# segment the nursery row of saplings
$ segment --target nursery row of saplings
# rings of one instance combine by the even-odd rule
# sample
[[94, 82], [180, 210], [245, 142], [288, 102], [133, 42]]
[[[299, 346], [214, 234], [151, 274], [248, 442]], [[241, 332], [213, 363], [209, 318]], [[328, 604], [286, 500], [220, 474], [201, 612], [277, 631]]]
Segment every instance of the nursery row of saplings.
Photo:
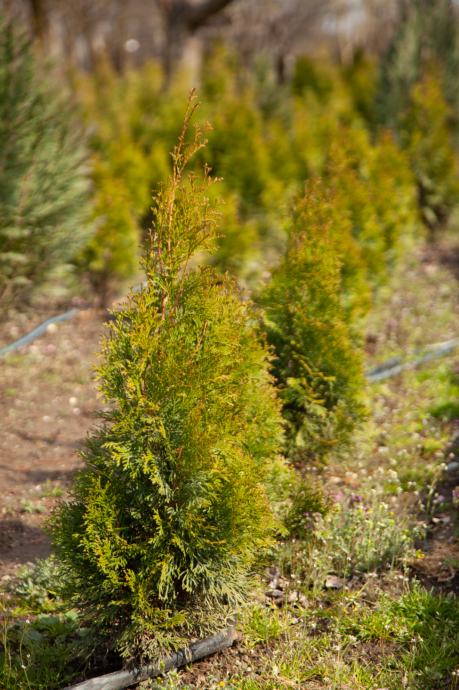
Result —
[[[205, 158], [215, 176], [223, 178], [217, 193], [226, 201], [222, 207], [222, 228], [210, 261], [221, 271], [229, 270], [245, 285], [258, 289], [264, 270], [277, 262], [285, 242], [284, 218], [294, 199], [301, 194], [305, 180], [336, 177], [339, 194], [345, 194], [353, 232], [373, 257], [368, 265], [373, 281], [384, 269], [387, 252], [396, 252], [399, 227], [411, 221], [401, 216], [411, 201], [413, 175], [423, 218], [431, 229], [446, 220], [457, 202], [458, 186], [452, 127], [454, 112], [445, 99], [441, 70], [424, 70], [409, 92], [379, 87], [378, 64], [362, 58], [347, 69], [298, 58], [291, 80], [281, 87], [272, 83], [268, 66], [248, 74], [240, 70], [235, 56], [220, 47], [206, 58], [201, 81], [202, 118], [211, 121]], [[187, 91], [183, 75], [177, 73], [166, 94], [160, 70], [152, 63], [119, 75], [102, 65], [90, 75], [76, 75], [72, 83], [80, 105], [76, 109], [58, 98], [25, 39], [9, 25], [0, 26], [0, 298], [2, 308], [20, 306], [47, 288], [65, 285], [75, 290], [85, 283], [106, 305], [126, 280], [137, 280], [138, 261], [151, 225], [151, 190], [166, 182], [170, 166], [169, 153], [178, 135]], [[352, 247], [343, 274], [348, 282], [361, 271], [358, 247]], [[398, 112], [389, 119], [375, 116], [375, 104], [382, 99], [394, 108], [394, 94], [399, 95]], [[201, 151], [191, 163], [198, 175], [205, 157]], [[379, 127], [379, 121], [394, 128], [397, 143]], [[87, 136], [83, 138], [81, 122], [87, 122]]]
[[[30, 50], [9, 26], [0, 31], [0, 191], [0, 291], [3, 299], [24, 295], [67, 262], [91, 274], [93, 283], [103, 293], [112, 279], [131, 276], [139, 253], [141, 228], [152, 227], [143, 261], [146, 283], [116, 315], [104, 344], [99, 383], [109, 409], [84, 448], [85, 468], [78, 476], [71, 496], [54, 514], [52, 528], [68, 596], [109, 641], [128, 656], [151, 655], [222, 625], [247, 592], [253, 573], [276, 538], [285, 538], [294, 516], [309, 508], [301, 503], [306, 468], [343, 449], [364, 410], [361, 340], [362, 323], [375, 291], [398, 259], [422, 233], [420, 214], [431, 228], [446, 217], [457, 201], [457, 180], [446, 106], [438, 77], [424, 78], [410, 92], [408, 107], [398, 119], [397, 140], [388, 132], [370, 131], [362, 115], [362, 91], [354, 98], [355, 85], [367, 75], [366, 64], [346, 81], [338, 69], [324, 70], [300, 60], [292, 84], [273, 93], [268, 82], [243, 83], [226, 55], [216, 54], [207, 68], [201, 91], [213, 126], [206, 149], [199, 129], [190, 135], [191, 105], [169, 174], [168, 150], [182, 116], [183, 90], [178, 81], [165, 98], [151, 67], [100, 82], [98, 73], [83, 80], [87, 113], [93, 123], [91, 167], [85, 172], [75, 132], [39, 78]], [[215, 184], [202, 164], [206, 159], [223, 181]], [[149, 212], [151, 185], [163, 182]], [[241, 289], [243, 282], [252, 286], [251, 299]], [[218, 193], [226, 202], [218, 209]]]
[[[282, 258], [250, 301], [229, 273], [222, 274], [208, 264], [223, 228], [214, 190], [218, 185], [205, 168], [200, 176], [186, 171], [192, 159], [206, 151], [199, 126], [189, 132], [195, 107], [191, 101], [178, 145], [173, 149], [173, 172], [154, 198], [152, 231], [143, 262], [146, 280], [141, 290], [131, 294], [110, 325], [99, 370], [100, 389], [110, 408], [82, 450], [86, 466], [78, 475], [70, 498], [61, 504], [52, 518], [52, 533], [68, 597], [97, 628], [101, 636], [129, 658], [154, 657], [190, 637], [200, 636], [221, 627], [248, 593], [254, 571], [261, 566], [275, 540], [286, 537], [295, 512], [300, 515], [310, 507], [301, 503], [307, 467], [344, 448], [356, 423], [364, 413], [360, 324], [376, 286], [418, 227], [415, 186], [402, 155], [388, 138], [382, 145], [396, 163], [397, 178], [380, 176], [379, 185], [361, 171], [376, 164], [378, 147], [371, 148], [372, 159], [353, 157], [342, 142], [342, 160], [331, 159], [325, 176], [310, 180], [293, 204]], [[385, 214], [378, 206], [378, 193], [390, 184], [392, 204]], [[359, 213], [372, 218], [370, 234], [359, 234]]]

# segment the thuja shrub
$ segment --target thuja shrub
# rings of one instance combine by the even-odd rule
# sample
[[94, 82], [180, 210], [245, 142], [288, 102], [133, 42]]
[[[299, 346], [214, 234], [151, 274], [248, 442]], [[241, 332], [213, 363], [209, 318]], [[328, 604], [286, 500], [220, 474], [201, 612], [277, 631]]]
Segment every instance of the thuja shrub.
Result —
[[213, 130], [209, 137], [209, 159], [213, 170], [224, 179], [225, 186], [239, 194], [245, 212], [261, 204], [263, 192], [269, 180], [269, 163], [268, 150], [263, 138], [263, 132], [261, 116], [252, 99], [249, 91], [236, 96], [232, 94], [227, 96], [215, 110], [212, 120]]
[[296, 463], [325, 459], [331, 450], [336, 451], [345, 445], [353, 428], [363, 412], [361, 395], [363, 379], [361, 355], [348, 322], [345, 308], [340, 299], [342, 287], [341, 264], [335, 241], [341, 231], [348, 232], [344, 220], [336, 214], [334, 193], [318, 180], [310, 183], [303, 199], [298, 203], [291, 222], [285, 255], [258, 298], [264, 313], [264, 326], [274, 353], [273, 372], [279, 388], [287, 431], [286, 438], [286, 454]]
[[84, 274], [97, 295], [102, 306], [107, 307], [114, 292], [119, 288], [119, 284], [135, 275], [138, 269], [138, 258], [140, 235], [138, 219], [130, 202], [131, 197], [123, 181], [113, 175], [111, 167], [100, 160], [94, 159], [92, 169], [95, 190], [93, 207], [96, 229], [94, 235], [79, 256], [80, 271]]
[[[347, 128], [338, 132], [330, 151], [332, 163], [329, 170], [330, 185], [335, 187], [352, 225], [352, 235], [358, 243], [366, 269], [366, 278], [369, 283], [380, 275], [384, 265], [385, 238], [372, 197], [371, 181], [369, 169], [370, 158], [372, 153], [370, 144], [365, 130]], [[347, 257], [343, 256], [345, 262]]]
[[376, 123], [376, 111], [375, 104], [378, 74], [378, 65], [376, 61], [365, 53], [362, 49], [358, 49], [354, 54], [351, 62], [342, 67], [342, 77], [346, 85], [352, 99], [353, 106], [356, 111], [362, 118], [365, 123], [373, 128]]
[[[218, 236], [216, 246], [209, 258], [209, 263], [214, 266], [221, 272], [229, 271], [233, 275], [237, 276], [239, 282], [247, 285], [253, 282], [253, 277], [260, 269], [260, 256], [261, 250], [257, 224], [253, 219], [242, 220], [237, 194], [226, 193], [224, 202], [220, 206], [220, 225], [222, 229]], [[220, 188], [214, 187], [215, 192], [220, 193]]]
[[70, 269], [70, 263], [89, 236], [88, 210], [88, 195], [89, 189], [85, 163], [85, 151], [78, 128], [68, 106], [50, 85], [25, 36], [0, 18], [0, 302], [3, 307], [29, 300], [37, 289], [59, 269], [61, 279]]
[[450, 128], [451, 111], [442, 95], [440, 80], [432, 75], [419, 82], [412, 90], [409, 107], [401, 119], [401, 132], [400, 137], [410, 159], [418, 190], [418, 199], [423, 220], [430, 230], [434, 230], [445, 224], [458, 203], [459, 195], [458, 169], [452, 134]]
[[412, 249], [414, 241], [424, 235], [417, 200], [417, 191], [416, 180], [412, 170], [408, 154], [396, 144], [394, 137], [390, 131], [382, 131], [373, 145], [369, 159], [369, 180], [371, 201], [374, 206], [383, 237], [383, 246], [382, 269], [379, 273], [379, 278], [383, 280], [387, 279], [389, 270], [400, 257]]
[[[183, 101], [187, 90], [180, 74], [175, 75], [165, 98], [161, 86], [161, 72], [149, 63], [136, 70], [117, 75], [105, 65], [101, 65], [94, 75], [79, 77], [78, 83], [87, 118], [93, 125], [90, 143], [95, 155], [96, 217], [98, 228], [94, 239], [82, 257], [82, 266], [97, 290], [107, 292], [126, 278], [126, 264], [136, 265], [136, 253], [126, 251], [134, 232], [131, 224], [137, 225], [139, 236], [145, 239], [151, 220], [150, 190], [167, 179], [170, 151], [179, 134], [182, 122]], [[207, 59], [203, 83], [205, 114], [213, 124], [205, 154], [198, 154], [190, 164], [198, 176], [205, 158], [215, 175], [224, 178], [219, 190], [224, 199], [222, 229], [218, 241], [219, 247], [212, 257], [212, 263], [222, 272], [229, 270], [237, 275], [242, 281], [253, 280], [263, 234], [273, 226], [271, 209], [275, 208], [278, 216], [279, 198], [283, 192], [283, 186], [274, 184], [279, 172], [270, 174], [270, 155], [264, 134], [262, 117], [252, 89], [247, 84], [242, 91], [237, 82], [235, 68], [226, 54], [217, 51]], [[116, 198], [124, 198], [123, 207], [112, 209], [109, 183], [111, 179]]]
[[[329, 155], [330, 162], [325, 171], [327, 184], [336, 190], [337, 201], [341, 207], [341, 213], [350, 219], [352, 236], [359, 249], [360, 277], [372, 293], [387, 280], [390, 268], [399, 255], [409, 250], [415, 236], [420, 233], [415, 179], [411, 169], [408, 155], [398, 147], [389, 132], [384, 132], [372, 143], [367, 132], [361, 125], [351, 127], [341, 127], [331, 141]], [[354, 267], [347, 288], [355, 298], [363, 296], [365, 291], [354, 282], [357, 275]], [[356, 252], [341, 251], [344, 271], [349, 271], [349, 260], [356, 261]], [[371, 303], [367, 300], [361, 300], [362, 311]]]
[[138, 292], [130, 295], [126, 305], [117, 315], [104, 342], [99, 372], [100, 390], [110, 410], [102, 415], [101, 426], [89, 437], [82, 455], [86, 465], [77, 478], [71, 498], [56, 511], [52, 525], [56, 549], [64, 570], [68, 594], [102, 631], [108, 632], [125, 655], [145, 653], [152, 658], [163, 649], [180, 644], [185, 635], [199, 635], [221, 626], [243, 598], [254, 562], [270, 543], [275, 523], [269, 497], [275, 468], [282, 472], [282, 462], [276, 457], [281, 443], [281, 416], [269, 370], [269, 355], [266, 345], [259, 338], [249, 302], [242, 300], [232, 280], [205, 267], [189, 270], [195, 251], [208, 249], [215, 239], [217, 217], [208, 195], [210, 180], [206, 171], [201, 181], [185, 174], [185, 168], [201, 144], [199, 129], [190, 145], [184, 141], [194, 106], [189, 106], [181, 139], [173, 154], [173, 173], [155, 198], [153, 231], [145, 261], [146, 285]]
[[[138, 252], [142, 234], [142, 222], [151, 204], [151, 187], [160, 179], [168, 165], [167, 154], [164, 149], [165, 165], [161, 166], [161, 173], [154, 177], [152, 159], [158, 152], [143, 145], [143, 132], [138, 127], [140, 104], [138, 79], [130, 72], [120, 77], [114, 74], [105, 64], [100, 64], [92, 76], [78, 76], [75, 80], [83, 107], [83, 111], [90, 126], [91, 135], [89, 141], [92, 151], [91, 171], [94, 190], [93, 212], [95, 232], [79, 256], [78, 264], [80, 271], [97, 294], [102, 304], [106, 306], [115, 292], [119, 290], [125, 280], [133, 278], [138, 268]], [[150, 93], [154, 88], [153, 75], [145, 68], [151, 78]], [[144, 95], [146, 108], [149, 101], [147, 91]]]

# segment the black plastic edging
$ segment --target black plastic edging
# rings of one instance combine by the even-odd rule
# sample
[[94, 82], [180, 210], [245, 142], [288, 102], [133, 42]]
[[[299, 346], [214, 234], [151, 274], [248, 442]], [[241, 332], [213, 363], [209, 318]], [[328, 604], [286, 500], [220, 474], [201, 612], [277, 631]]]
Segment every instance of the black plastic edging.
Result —
[[171, 670], [206, 657], [230, 647], [236, 639], [235, 627], [231, 627], [207, 638], [200, 640], [164, 659], [158, 664], [144, 666], [130, 670], [123, 670], [96, 677], [71, 686], [67, 686], [64, 690], [121, 690], [151, 678], [157, 677], [166, 673]]

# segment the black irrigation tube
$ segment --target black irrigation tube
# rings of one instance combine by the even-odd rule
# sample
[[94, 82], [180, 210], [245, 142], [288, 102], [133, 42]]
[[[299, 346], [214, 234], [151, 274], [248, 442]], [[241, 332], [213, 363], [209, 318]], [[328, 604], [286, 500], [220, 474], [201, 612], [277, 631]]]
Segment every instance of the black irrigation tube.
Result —
[[429, 346], [424, 354], [406, 362], [402, 362], [402, 357], [394, 357], [370, 371], [366, 373], [367, 380], [372, 383], [378, 382], [397, 375], [404, 371], [416, 368], [422, 364], [436, 358], [442, 357], [447, 355], [454, 351], [459, 346], [459, 338], [455, 338], [450, 340], [439, 343]]
[[68, 320], [74, 317], [79, 311], [78, 309], [74, 308], [63, 313], [50, 318], [42, 323], [30, 332], [11, 344], [0, 348], [0, 358], [4, 357], [11, 352], [19, 349], [29, 344], [41, 335], [45, 333], [50, 325]]
[[[29, 344], [34, 340], [45, 333], [50, 325], [65, 321], [72, 318], [83, 310], [75, 307], [65, 312], [49, 318], [30, 332], [19, 339], [8, 345], [0, 348], [0, 359], [5, 357], [9, 353], [19, 349]], [[143, 287], [144, 283], [140, 283], [133, 288], [133, 292], [138, 292]]]
[[[402, 356], [393, 357], [364, 374], [369, 382], [375, 383], [397, 375], [404, 371], [413, 369], [430, 360], [444, 356], [454, 351], [459, 344], [459, 338], [455, 338], [444, 342], [431, 345], [426, 348], [428, 351], [424, 354], [411, 360], [404, 362]], [[50, 325], [65, 321], [70, 319], [77, 315], [81, 310], [74, 308], [60, 314], [49, 318], [30, 332], [11, 344], [0, 348], [0, 359], [5, 357], [9, 353], [19, 349], [29, 344], [34, 340], [45, 333]], [[133, 290], [139, 290], [143, 285], [139, 285]]]
[[165, 658], [158, 665], [147, 665], [129, 670], [123, 670], [96, 677], [71, 686], [67, 686], [64, 690], [121, 690], [151, 678], [157, 677], [166, 673], [171, 670], [206, 657], [230, 647], [235, 640], [236, 635], [234, 626], [202, 640], [195, 642], [188, 646]]

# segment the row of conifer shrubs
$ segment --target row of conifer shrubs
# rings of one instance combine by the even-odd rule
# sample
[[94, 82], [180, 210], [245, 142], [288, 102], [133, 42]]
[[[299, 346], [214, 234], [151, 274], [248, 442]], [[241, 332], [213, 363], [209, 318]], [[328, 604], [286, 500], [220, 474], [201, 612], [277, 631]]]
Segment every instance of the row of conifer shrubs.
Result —
[[[292, 79], [282, 88], [272, 89], [269, 73], [244, 77], [235, 56], [223, 48], [215, 49], [206, 59], [201, 91], [206, 116], [212, 123], [205, 158], [221, 181], [218, 192], [224, 199], [222, 228], [211, 262], [221, 271], [230, 270], [244, 284], [257, 289], [267, 264], [277, 263], [284, 240], [285, 209], [301, 194], [305, 179], [333, 178], [354, 232], [348, 250], [342, 248], [344, 281], [351, 284], [363, 277], [360, 292], [353, 283], [351, 308], [361, 308], [371, 295], [367, 286], [383, 278], [389, 253], [395, 258], [401, 225], [412, 224], [412, 175], [416, 182], [417, 198], [426, 225], [433, 231], [444, 225], [456, 207], [459, 194], [454, 134], [458, 119], [450, 87], [455, 81], [445, 76], [455, 71], [432, 58], [406, 72], [413, 76], [407, 86], [382, 78], [393, 73], [391, 60], [404, 58], [403, 39], [389, 62], [383, 60], [378, 98], [378, 66], [363, 57], [346, 70], [305, 58], [298, 59]], [[92, 286], [86, 295], [97, 295], [105, 306], [126, 281], [138, 276], [138, 262], [151, 222], [151, 189], [166, 181], [169, 173], [169, 153], [179, 132], [186, 89], [182, 75], [176, 74], [166, 96], [161, 71], [152, 63], [119, 75], [102, 64], [92, 74], [78, 75], [73, 85], [82, 106], [76, 109], [49, 84], [49, 76], [20, 31], [0, 21], [0, 310], [24, 304], [46, 288]], [[190, 163], [198, 175], [204, 159], [201, 153]], [[392, 128], [397, 140], [387, 133], [381, 133], [380, 125]], [[85, 119], [89, 136], [85, 139], [80, 121]], [[412, 51], [414, 55], [431, 55], [431, 51]], [[386, 105], [376, 118], [376, 106]], [[437, 35], [431, 26], [427, 34]], [[362, 245], [367, 255], [362, 261]]]
[[[165, 98], [153, 66], [108, 80], [108, 97], [96, 75], [90, 77], [88, 114], [98, 124], [92, 143], [93, 218], [97, 227], [88, 243], [88, 178], [73, 121], [50, 92], [28, 45], [7, 25], [0, 30], [1, 155], [0, 294], [15, 300], [78, 255], [81, 269], [88, 268], [95, 288], [103, 293], [112, 279], [130, 277], [136, 268], [140, 230], [148, 217], [150, 182], [166, 181], [153, 204], [153, 229], [143, 265], [148, 282], [116, 315], [103, 346], [100, 387], [109, 408], [84, 448], [85, 469], [77, 477], [71, 498], [55, 512], [52, 528], [68, 597], [111, 644], [128, 657], [150, 656], [219, 628], [245, 598], [254, 574], [277, 537], [286, 535], [290, 505], [298, 508], [304, 469], [344, 449], [365, 411], [360, 328], [375, 291], [419, 230], [418, 207], [427, 226], [435, 228], [450, 215], [457, 202], [456, 164], [449, 125], [451, 102], [447, 106], [434, 69], [407, 90], [408, 99], [390, 119], [401, 146], [390, 135], [370, 130], [362, 115], [372, 98], [354, 98], [367, 67], [356, 64], [345, 79], [336, 69], [322, 71], [306, 60], [300, 61], [289, 91], [278, 97], [253, 82], [241, 86], [227, 56], [218, 53], [206, 71], [202, 89], [215, 125], [205, 154], [199, 129], [189, 141], [190, 108], [168, 177], [168, 143], [176, 131], [183, 96], [178, 84]], [[246, 278], [240, 255], [270, 236], [277, 256], [269, 280], [255, 289], [251, 302], [232, 277], [196, 261], [205, 251], [220, 269], [230, 268]], [[199, 169], [205, 156], [224, 180], [221, 186], [226, 202], [220, 233], [214, 182]], [[285, 239], [282, 233], [284, 200], [293, 202]]]
[[[285, 210], [302, 191], [305, 180], [334, 174], [352, 209], [352, 222], [372, 257], [371, 274], [381, 276], [385, 252], [397, 245], [401, 208], [411, 205], [413, 173], [424, 222], [433, 230], [445, 226], [455, 208], [459, 194], [456, 154], [452, 127], [454, 111], [444, 98], [440, 75], [430, 63], [421, 69], [398, 108], [396, 119], [376, 116], [378, 76], [378, 65], [362, 57], [349, 70], [303, 58], [298, 60], [292, 80], [281, 89], [269, 89], [269, 73], [263, 79], [243, 74], [234, 55], [220, 48], [207, 56], [200, 91], [205, 116], [212, 124], [205, 156], [215, 176], [223, 178], [218, 193], [223, 197], [224, 231], [218, 239], [212, 261], [221, 271], [230, 270], [247, 286], [257, 288], [267, 262], [276, 262], [284, 240]], [[139, 243], [150, 223], [150, 189], [168, 178], [168, 153], [181, 126], [182, 104], [186, 95], [183, 76], [177, 73], [165, 99], [161, 71], [148, 63], [137, 70], [118, 76], [105, 65], [94, 74], [79, 78], [78, 88], [88, 122], [97, 124], [89, 142], [93, 152], [97, 229], [81, 258], [81, 268], [86, 271], [99, 295], [135, 273]], [[204, 159], [200, 154], [191, 165], [198, 173]], [[379, 222], [384, 215], [385, 231], [380, 233]], [[359, 262], [354, 250], [352, 260]]]
[[[215, 251], [219, 220], [213, 181], [206, 168], [197, 176], [186, 169], [205, 144], [199, 126], [189, 129], [196, 105], [190, 101], [182, 134], [173, 152], [173, 173], [154, 198], [152, 235], [143, 263], [147, 284], [132, 294], [108, 327], [99, 374], [100, 390], [109, 408], [82, 450], [85, 466], [77, 478], [71, 495], [53, 515], [52, 530], [68, 599], [99, 632], [102, 638], [128, 658], [156, 658], [163, 652], [222, 627], [248, 595], [254, 574], [261, 567], [277, 537], [286, 537], [291, 505], [297, 510], [306, 468], [343, 449], [365, 411], [359, 325], [375, 283], [373, 237], [359, 236], [354, 214], [362, 211], [348, 202], [346, 176], [333, 164], [325, 176], [312, 180], [293, 206], [284, 255], [252, 302], [229, 274], [222, 274], [195, 257]], [[373, 182], [354, 165], [347, 173], [360, 192], [388, 249], [382, 256], [388, 266], [403, 235], [394, 211], [388, 220], [372, 204]], [[407, 218], [413, 209], [406, 176], [404, 201], [397, 206], [400, 217]], [[362, 170], [375, 162], [356, 157]]]

